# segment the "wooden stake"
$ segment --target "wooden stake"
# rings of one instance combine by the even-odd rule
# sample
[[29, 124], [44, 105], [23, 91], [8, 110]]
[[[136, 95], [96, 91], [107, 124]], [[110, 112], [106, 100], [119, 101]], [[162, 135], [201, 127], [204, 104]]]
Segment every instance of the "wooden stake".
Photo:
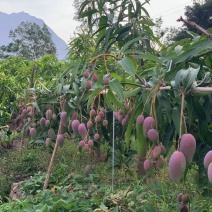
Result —
[[[43, 189], [44, 190], [47, 188], [51, 172], [53, 165], [53, 164], [55, 157], [58, 146], [58, 145], [57, 141], [56, 141], [52, 155], [49, 165], [47, 172], [46, 177], [44, 184]], [[58, 133], [59, 135], [61, 132], [61, 126], [62, 122], [59, 126]]]
[[47, 188], [51, 172], [53, 165], [54, 160], [58, 146], [58, 144], [56, 141], [54, 148], [51, 159], [49, 165], [48, 170], [46, 176], [45, 182], [44, 183], [43, 190], [45, 190]]

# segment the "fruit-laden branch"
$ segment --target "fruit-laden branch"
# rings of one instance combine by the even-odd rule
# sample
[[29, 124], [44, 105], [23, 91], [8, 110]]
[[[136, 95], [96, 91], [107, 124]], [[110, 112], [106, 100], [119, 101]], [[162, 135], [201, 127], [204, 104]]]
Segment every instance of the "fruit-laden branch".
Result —
[[185, 100], [185, 94], [183, 91], [181, 95], [182, 96], [181, 105], [180, 120], [179, 136], [178, 143], [178, 149], [180, 149], [181, 138], [182, 134], [182, 127], [184, 114], [183, 116], [184, 112], [184, 108]]
[[88, 62], [88, 66], [89, 65], [95, 61], [97, 59], [101, 57], [109, 56], [115, 58], [117, 60], [119, 60], [119, 58], [112, 54], [101, 54], [95, 57], [91, 60]]
[[195, 28], [202, 32], [204, 34], [209, 38], [212, 39], [212, 34], [208, 33], [207, 30], [206, 30], [197, 24], [195, 22], [186, 20], [182, 18], [182, 17], [181, 15], [179, 19], [176, 20], [179, 22], [181, 21], [185, 23], [186, 24], [190, 25]]

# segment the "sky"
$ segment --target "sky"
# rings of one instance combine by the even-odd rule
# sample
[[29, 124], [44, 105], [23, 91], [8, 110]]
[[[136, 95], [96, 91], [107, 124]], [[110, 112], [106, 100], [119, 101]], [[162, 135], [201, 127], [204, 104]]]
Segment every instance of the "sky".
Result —
[[[75, 28], [80, 24], [73, 20], [74, 14], [74, 9], [73, 4], [74, 0], [13, 0], [0, 0], [0, 11], [9, 14], [15, 12], [15, 13], [23, 11], [31, 15], [41, 19], [60, 37], [67, 43], [70, 41], [70, 37], [73, 37]], [[163, 24], [162, 27], [172, 26], [181, 27], [183, 23], [175, 22], [179, 17], [184, 15], [184, 8], [188, 5], [192, 5], [193, 0], [187, 1], [189, 0], [150, 0], [150, 5], [145, 4], [145, 10], [146, 8], [152, 18], [155, 19], [161, 16], [163, 20]]]

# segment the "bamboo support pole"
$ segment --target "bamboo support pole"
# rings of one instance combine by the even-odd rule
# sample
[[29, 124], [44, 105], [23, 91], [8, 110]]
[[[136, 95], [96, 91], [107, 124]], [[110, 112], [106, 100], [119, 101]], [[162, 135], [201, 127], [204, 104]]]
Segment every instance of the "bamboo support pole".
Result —
[[56, 141], [54, 148], [51, 159], [49, 165], [48, 170], [46, 176], [46, 178], [44, 183], [43, 190], [45, 190], [47, 188], [49, 180], [51, 173], [51, 169], [52, 171], [53, 164], [55, 157], [58, 146], [58, 144]]
[[[200, 94], [204, 95], [202, 94], [208, 95], [206, 94], [212, 93], [212, 87], [194, 87], [196, 88], [192, 88], [191, 91], [192, 94]], [[161, 87], [157, 88], [160, 90], [169, 90], [174, 89], [173, 87], [169, 86], [163, 86], [165, 87]], [[142, 88], [143, 91], [150, 91], [154, 88]], [[106, 89], [103, 90], [99, 93], [104, 94], [105, 94], [109, 91]]]
[[0, 126], [0, 130], [1, 129], [9, 128], [9, 125], [4, 125], [6, 126]]

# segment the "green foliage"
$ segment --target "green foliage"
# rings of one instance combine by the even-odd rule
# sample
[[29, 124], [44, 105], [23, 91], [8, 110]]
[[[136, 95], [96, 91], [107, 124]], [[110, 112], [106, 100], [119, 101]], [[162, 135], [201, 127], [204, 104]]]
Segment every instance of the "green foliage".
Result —
[[6, 58], [10, 56], [19, 56], [34, 60], [38, 59], [47, 54], [56, 54], [56, 49], [54, 44], [51, 38], [51, 35], [46, 25], [44, 24], [42, 28], [37, 24], [35, 23], [26, 22], [22, 22], [14, 31], [11, 30], [9, 35], [13, 40], [13, 42], [6, 46], [1, 46], [1, 58]]
[[[37, 70], [36, 75], [29, 80], [31, 82], [22, 99], [24, 108], [28, 105], [32, 106], [32, 115], [27, 114], [25, 118], [32, 118], [23, 121], [28, 127], [36, 127], [38, 137], [30, 139], [26, 146], [45, 148], [46, 152], [52, 152], [55, 141], [46, 149], [44, 142], [48, 135], [49, 127], [66, 137], [64, 147], [58, 149], [49, 185], [46, 191], [41, 192], [43, 176], [42, 172], [34, 176], [33, 181], [23, 184], [23, 189], [36, 196], [32, 199], [22, 201], [28, 211], [40, 209], [45, 210], [60, 211], [92, 211], [96, 209], [119, 211], [127, 210], [132, 211], [173, 211], [179, 206], [175, 198], [180, 191], [187, 192], [191, 196], [190, 209], [194, 211], [201, 211], [203, 203], [202, 196], [209, 196], [212, 187], [207, 183], [206, 172], [203, 167], [203, 158], [207, 150], [211, 148], [212, 105], [211, 100], [211, 57], [212, 45], [211, 40], [203, 36], [193, 35], [192, 39], [184, 39], [163, 47], [153, 33], [152, 28], [153, 24], [148, 13], [143, 6], [149, 1], [130, 1], [88, 1], [83, 1], [79, 9], [79, 17], [87, 21], [87, 31], [78, 34], [70, 43], [69, 65], [59, 63], [52, 57], [46, 57], [31, 63], [29, 78], [32, 70]], [[167, 166], [170, 154], [178, 149], [180, 138], [184, 132], [192, 133], [197, 141], [197, 148], [193, 163], [187, 166], [183, 181], [177, 185], [169, 181]], [[167, 152], [165, 157], [161, 156], [166, 166], [162, 169], [156, 168], [154, 160], [154, 168], [142, 179], [137, 178], [136, 166], [142, 165], [142, 161], [150, 156], [152, 149], [159, 144], [165, 145]], [[159, 138], [157, 145], [144, 138], [142, 128], [135, 124], [136, 119], [139, 114], [154, 117]], [[13, 165], [16, 171], [28, 175], [39, 171], [44, 165], [37, 167], [37, 152], [31, 152], [25, 155]], [[85, 138], [73, 133], [71, 123], [75, 119], [86, 125], [87, 121], [93, 121], [93, 125], [87, 132]], [[114, 193], [111, 193], [109, 170], [111, 166], [110, 155], [113, 151], [111, 146], [114, 140], [115, 186]], [[45, 113], [47, 109], [51, 109], [56, 114], [56, 118], [50, 122], [50, 126], [43, 126], [39, 122], [41, 117], [46, 117]], [[97, 121], [89, 114], [92, 108], [98, 113], [103, 112], [103, 119], [107, 119], [108, 125], [104, 126], [101, 119]], [[86, 145], [89, 139], [94, 140], [94, 147], [87, 149], [77, 146], [83, 138]], [[195, 168], [199, 173], [199, 179], [194, 183], [192, 172]], [[87, 165], [91, 165], [92, 173], [86, 176], [84, 169]], [[66, 121], [60, 118], [61, 112], [66, 112]], [[92, 139], [96, 133], [100, 134], [100, 139]], [[91, 78], [94, 74], [98, 75], [98, 81]], [[110, 163], [96, 162], [107, 159]], [[24, 164], [24, 171], [19, 165]], [[74, 138], [69, 144], [70, 137]], [[195, 201], [200, 201], [198, 206]], [[206, 207], [210, 209], [210, 203]]]
[[26, 179], [33, 175], [39, 171], [43, 171], [45, 170], [47, 165], [47, 161], [46, 159], [50, 157], [50, 155], [42, 150], [38, 148], [34, 149], [25, 149], [21, 152], [17, 150], [16, 151], [12, 150], [8, 150], [4, 151], [1, 147], [0, 152], [1, 150], [0, 169], [0, 184], [1, 196], [5, 202], [6, 199], [9, 195], [12, 183], [21, 181]]
[[[212, 14], [212, 2], [209, 0], [205, 0], [204, 3], [196, 2], [191, 6], [187, 6], [185, 9], [185, 15], [189, 21], [194, 21], [194, 22], [202, 27], [207, 30], [210, 28], [212, 28], [211, 16]], [[190, 26], [186, 26], [189, 31], [192, 31], [198, 34], [201, 33], [196, 29], [195, 29]]]
[[[16, 99], [20, 97], [19, 96], [23, 94], [23, 90], [27, 85], [27, 77], [30, 77], [30, 62], [26, 59], [19, 57], [11, 57], [6, 60], [4, 60], [0, 61], [0, 91], [1, 101], [0, 106], [1, 110], [3, 110], [6, 117], [6, 113], [10, 114], [13, 110], [13, 109], [17, 104]], [[0, 125], [3, 125], [8, 122], [2, 118], [2, 121]]]
[[[98, 163], [91, 160], [88, 153], [83, 154], [83, 158], [76, 153], [78, 146], [66, 140], [65, 149], [59, 149], [58, 153], [58, 159], [54, 170], [47, 190], [42, 190], [43, 181], [45, 177], [45, 173], [36, 171], [31, 175], [32, 177], [20, 185], [20, 192], [25, 191], [26, 198], [20, 200], [10, 201], [8, 203], [0, 204], [0, 210], [9, 212], [16, 211], [33, 211], [37, 210], [64, 211], [94, 211], [95, 209], [109, 211], [121, 211], [125, 210], [130, 211], [172, 211], [179, 207], [176, 197], [182, 190], [190, 195], [191, 199], [190, 208], [191, 211], [202, 211], [206, 210], [210, 211], [212, 206], [210, 200], [201, 196], [201, 192], [195, 183], [192, 172], [188, 173], [189, 183], [181, 184], [171, 183], [168, 178], [166, 168], [154, 173], [154, 178], [150, 179], [150, 173], [141, 181], [135, 180], [133, 174], [136, 163], [136, 158], [133, 158], [133, 162], [128, 168], [124, 167], [115, 169], [115, 185], [113, 193], [111, 190], [111, 180], [110, 165], [111, 161]], [[92, 163], [92, 172], [89, 176], [85, 176], [84, 169], [87, 163]], [[2, 186], [9, 185], [2, 178]], [[148, 184], [144, 184], [145, 180], [147, 180]], [[15, 165], [15, 161], [12, 161], [13, 165]]]
[[[211, 53], [211, 39], [193, 34], [191, 39], [185, 39], [167, 46], [161, 46], [159, 41], [155, 37], [151, 30], [151, 26], [155, 25], [149, 19], [149, 15], [141, 5], [137, 2], [130, 3], [125, 1], [118, 1], [114, 3], [107, 1], [97, 4], [86, 1], [81, 6], [79, 13], [79, 17], [88, 19], [88, 30], [94, 34], [97, 44], [97, 48], [92, 59], [88, 64], [88, 69], [92, 75], [94, 73], [103, 76], [110, 76], [112, 84], [107, 87], [107, 93], [103, 95], [105, 100], [105, 104], [107, 108], [112, 110], [116, 109], [129, 110], [123, 106], [128, 102], [133, 102], [133, 106], [137, 106], [140, 101], [142, 101], [141, 111], [147, 116], [152, 114], [157, 121], [160, 137], [160, 141], [169, 149], [172, 145], [172, 141], [178, 141], [180, 134], [180, 128], [182, 128], [182, 132], [189, 132], [195, 135], [198, 145], [208, 144], [206, 135], [211, 136], [211, 132], [208, 128], [211, 123], [211, 111], [204, 111], [204, 107], [206, 99], [209, 108], [210, 94], [206, 93], [204, 97], [196, 96], [195, 87], [207, 86], [211, 87], [211, 82], [210, 78], [211, 70], [211, 64], [209, 60]], [[135, 130], [133, 126], [136, 117], [130, 120], [130, 124], [126, 134], [126, 140], [127, 148], [133, 149], [135, 145], [128, 147], [131, 140], [131, 135], [135, 134]], [[183, 91], [186, 96], [184, 112], [184, 122], [183, 127], [179, 124], [180, 118], [181, 99], [180, 96]], [[92, 107], [91, 101], [100, 91], [100, 87], [94, 89], [88, 102], [87, 107]], [[150, 45], [150, 41], [155, 44], [160, 45], [161, 50], [157, 51], [151, 47], [155, 45]], [[159, 91], [157, 86], [161, 87], [168, 86], [172, 87], [163, 91]], [[107, 10], [103, 7], [110, 3], [112, 6]], [[145, 14], [140, 16], [138, 9]], [[124, 129], [118, 131], [123, 135]], [[92, 21], [98, 25], [91, 25]], [[190, 97], [193, 93], [196, 97]], [[130, 103], [129, 108], [133, 107]], [[100, 55], [95, 57], [95, 54]]]
[[[0, 60], [0, 94], [1, 98], [0, 109], [0, 124], [1, 126], [6, 124], [14, 112], [15, 115], [20, 112], [17, 106], [20, 102], [25, 101], [30, 93], [38, 94], [42, 93], [43, 97], [49, 93], [50, 93], [52, 88], [54, 88], [58, 78], [67, 67], [67, 63], [62, 61], [58, 61], [55, 55], [46, 55], [39, 59], [40, 60], [33, 61], [20, 57], [10, 57], [5, 60]], [[32, 70], [36, 71], [32, 77]]]
[[45, 158], [49, 158], [50, 155], [41, 149], [37, 148], [35, 149], [27, 150], [22, 150], [22, 154], [19, 153], [21, 152], [17, 152], [5, 153], [10, 155], [9, 156], [8, 158], [6, 154], [2, 161], [4, 167], [4, 173], [8, 176], [9, 176], [15, 181], [19, 179], [22, 179], [31, 175], [32, 175], [37, 172], [43, 170], [47, 165], [47, 161], [42, 159]]
[[6, 128], [6, 129], [3, 130], [3, 128], [0, 132], [0, 145], [3, 147], [11, 148], [12, 143], [13, 139], [17, 139], [20, 138], [20, 133], [19, 133], [15, 131], [11, 132], [12, 131], [8, 131], [10, 130]]
[[[87, 61], [89, 57], [89, 54], [91, 58], [95, 50], [96, 42], [92, 35], [86, 34], [87, 33], [83, 31], [77, 34], [79, 35], [73, 38], [72, 38], [69, 44], [70, 50], [68, 54], [68, 58], [72, 61], [73, 60], [79, 60], [79, 59], [83, 61], [83, 62], [87, 62]], [[84, 49], [83, 50], [83, 51], [80, 50]]]
[[[203, 29], [208, 30], [212, 27], [211, 14], [212, 16], [212, 2], [209, 0], [210, 1], [205, 0], [207, 1], [200, 2], [194, 1], [193, 5], [191, 6], [186, 6], [184, 15], [185, 15], [187, 20], [194, 22], [203, 28]], [[175, 32], [174, 36], [172, 36], [172, 40], [174, 41], [178, 41], [185, 38], [190, 38], [194, 36], [192, 35], [201, 35], [201, 32], [197, 29], [187, 24], [184, 24], [184, 28]]]

